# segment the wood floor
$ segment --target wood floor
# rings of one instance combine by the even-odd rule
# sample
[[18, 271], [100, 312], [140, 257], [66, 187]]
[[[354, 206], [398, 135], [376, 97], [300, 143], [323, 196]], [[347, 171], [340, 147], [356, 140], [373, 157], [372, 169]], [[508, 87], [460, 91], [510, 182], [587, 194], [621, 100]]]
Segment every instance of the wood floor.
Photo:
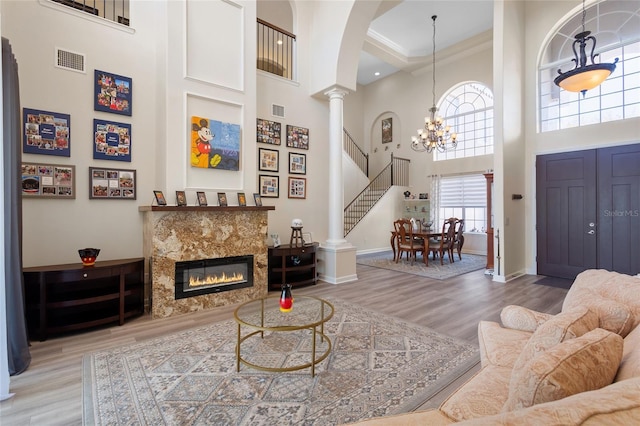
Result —
[[[505, 284], [495, 283], [481, 270], [447, 280], [441, 281], [366, 266], [357, 265], [358, 278], [355, 282], [337, 285], [322, 283], [310, 287], [295, 289], [296, 294], [337, 297], [477, 344], [477, 325], [480, 320], [499, 320], [500, 311], [505, 305], [516, 304], [543, 312], [556, 313], [560, 311], [567, 289], [534, 284], [541, 276], [524, 276]], [[229, 306], [167, 319], [151, 320], [148, 315], [131, 320], [124, 325], [50, 339], [44, 342], [33, 342], [31, 347], [32, 363], [27, 371], [11, 378], [10, 391], [17, 395], [0, 403], [0, 425], [20, 426], [25, 425], [82, 425], [82, 360], [84, 354], [139, 341], [213, 322], [232, 318], [235, 306]], [[434, 399], [426, 407], [438, 404], [446, 395]]]

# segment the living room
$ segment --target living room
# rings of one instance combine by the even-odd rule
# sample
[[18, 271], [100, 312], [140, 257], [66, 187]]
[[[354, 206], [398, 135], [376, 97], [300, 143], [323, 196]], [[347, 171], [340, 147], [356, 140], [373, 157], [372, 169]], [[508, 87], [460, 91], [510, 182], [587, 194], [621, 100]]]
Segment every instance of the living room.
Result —
[[[284, 172], [280, 177], [281, 193], [278, 198], [263, 198], [263, 204], [276, 207], [268, 216], [268, 233], [289, 236], [291, 220], [300, 217], [315, 241], [324, 242], [331, 238], [328, 205], [332, 189], [329, 183], [330, 108], [325, 91], [338, 86], [351, 92], [344, 96], [344, 125], [369, 152], [376, 169], [388, 161], [389, 151], [376, 150], [371, 139], [381, 114], [390, 110], [402, 118], [396, 127], [401, 147], [393, 149], [394, 155], [411, 158], [411, 192], [429, 192], [426, 175], [461, 173], [494, 169], [496, 176], [496, 226], [502, 230], [502, 268], [496, 282], [504, 282], [523, 274], [536, 275], [535, 159], [536, 155], [638, 143], [640, 121], [637, 117], [539, 134], [536, 86], [538, 55], [548, 36], [580, 7], [580, 2], [510, 2], [496, 5], [493, 39], [489, 44], [456, 60], [455, 55], [438, 65], [438, 93], [462, 81], [481, 81], [493, 89], [495, 101], [495, 154], [479, 158], [438, 162], [410, 152], [409, 141], [427, 106], [423, 94], [429, 93], [430, 79], [424, 74], [402, 73], [365, 87], [355, 86], [355, 63], [368, 23], [357, 22], [356, 16], [374, 17], [377, 2], [356, 2], [344, 11], [314, 2], [292, 2], [298, 46], [298, 80], [288, 82], [255, 70], [255, 24], [260, 4], [242, 1], [226, 18], [240, 20], [244, 32], [225, 25], [188, 25], [198, 20], [182, 2], [131, 2], [131, 28], [100, 24], [67, 12], [45, 0], [2, 2], [2, 35], [10, 40], [19, 65], [21, 103], [23, 107], [67, 113], [72, 117], [71, 156], [67, 158], [25, 154], [23, 160], [76, 166], [76, 199], [32, 199], [23, 201], [24, 238], [23, 257], [24, 267], [77, 262], [77, 248], [101, 247], [100, 259], [134, 258], [143, 254], [143, 216], [137, 208], [154, 203], [153, 190], [163, 190], [172, 205], [175, 191], [186, 190], [189, 205], [195, 204], [196, 191], [205, 191], [212, 201], [217, 192], [224, 192], [234, 201], [236, 192], [259, 193], [258, 148], [254, 138], [256, 118], [270, 118], [272, 104], [287, 106], [284, 123], [309, 129], [310, 139], [307, 160], [307, 193], [305, 199], [287, 198]], [[92, 158], [92, 119], [106, 117], [92, 108], [93, 73], [97, 68], [132, 78], [135, 99], [133, 115], [117, 119], [132, 126], [132, 160], [122, 168], [137, 170], [137, 200], [97, 200], [89, 198], [89, 167], [106, 167], [109, 162]], [[240, 125], [242, 130], [242, 157], [240, 171], [192, 170], [188, 162], [188, 119], [195, 114]], [[218, 67], [213, 77], [190, 74], [185, 58], [196, 58], [190, 42], [200, 45], [209, 39], [213, 47], [202, 55], [230, 59]], [[367, 241], [346, 238], [359, 252], [387, 248], [390, 222], [384, 217], [368, 229], [380, 229], [379, 234], [369, 234]], [[86, 55], [87, 73], [76, 73], [54, 67], [51, 59], [56, 47]], [[325, 28], [335, 28], [338, 21], [344, 29], [328, 39]], [[537, 308], [548, 312], [559, 308], [554, 302]], [[225, 51], [225, 44], [241, 48], [236, 53]], [[525, 194], [521, 202], [512, 201], [512, 194]]]

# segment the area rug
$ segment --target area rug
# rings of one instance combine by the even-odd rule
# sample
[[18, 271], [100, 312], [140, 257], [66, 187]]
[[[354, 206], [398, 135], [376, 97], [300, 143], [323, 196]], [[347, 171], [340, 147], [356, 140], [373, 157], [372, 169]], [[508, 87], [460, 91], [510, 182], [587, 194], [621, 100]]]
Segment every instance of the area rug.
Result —
[[361, 255], [357, 256], [356, 263], [385, 269], [417, 275], [434, 279], [442, 280], [454, 277], [463, 274], [485, 268], [486, 266], [486, 256], [468, 254], [462, 253], [462, 259], [458, 258], [456, 253], [455, 262], [450, 263], [446, 257], [442, 266], [439, 259], [433, 260], [430, 257], [427, 267], [420, 256], [413, 264], [404, 256], [397, 264], [393, 259], [393, 255], [391, 251], [385, 251], [372, 254]]
[[[285, 373], [262, 372], [243, 365], [236, 373], [235, 347], [238, 327], [233, 319], [147, 341], [85, 355], [83, 370], [83, 425], [334, 425], [414, 410], [480, 361], [477, 347], [466, 342], [335, 298], [327, 298], [335, 307], [335, 314], [323, 329], [333, 344], [330, 355], [316, 367], [316, 375], [312, 378], [309, 368]], [[264, 340], [255, 336], [242, 343], [243, 357], [275, 366], [302, 364], [310, 359], [311, 339], [308, 331], [265, 334]], [[304, 309], [303, 304], [296, 304], [293, 309]], [[322, 344], [318, 338], [318, 351], [323, 351]]]

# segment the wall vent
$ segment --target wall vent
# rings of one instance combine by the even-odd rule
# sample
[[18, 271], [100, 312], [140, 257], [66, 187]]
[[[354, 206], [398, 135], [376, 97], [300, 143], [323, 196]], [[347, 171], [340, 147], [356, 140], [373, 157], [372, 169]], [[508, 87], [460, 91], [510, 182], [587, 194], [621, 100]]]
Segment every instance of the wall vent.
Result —
[[285, 107], [280, 105], [272, 104], [272, 115], [276, 117], [285, 118]]
[[59, 48], [55, 48], [55, 63], [56, 67], [78, 72], [86, 73], [85, 66], [85, 55], [73, 52]]

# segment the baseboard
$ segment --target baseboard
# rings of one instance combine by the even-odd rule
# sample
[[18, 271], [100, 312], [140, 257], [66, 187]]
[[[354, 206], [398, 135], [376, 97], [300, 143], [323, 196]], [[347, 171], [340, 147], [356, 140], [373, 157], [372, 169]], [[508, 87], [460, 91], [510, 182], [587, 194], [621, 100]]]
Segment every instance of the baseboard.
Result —
[[341, 277], [338, 279], [327, 277], [327, 276], [323, 274], [319, 274], [319, 275], [318, 279], [322, 281], [326, 282], [330, 284], [341, 284], [358, 280], [357, 274], [350, 275]]

